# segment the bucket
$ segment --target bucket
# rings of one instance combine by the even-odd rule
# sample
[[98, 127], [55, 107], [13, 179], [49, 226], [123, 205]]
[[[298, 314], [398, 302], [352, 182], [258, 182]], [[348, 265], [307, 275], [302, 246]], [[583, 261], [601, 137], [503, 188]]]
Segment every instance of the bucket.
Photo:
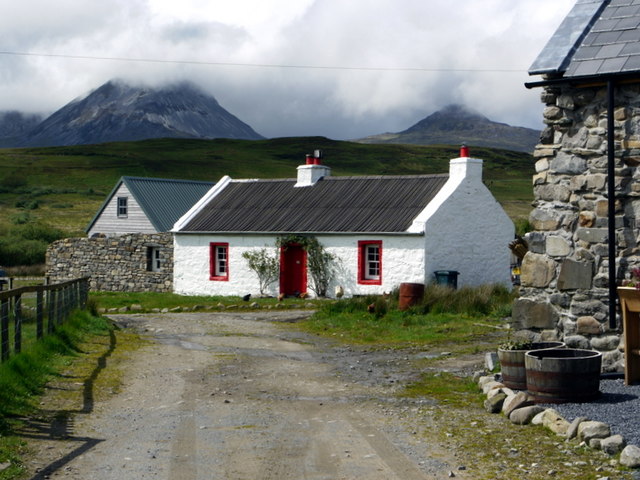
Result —
[[595, 399], [599, 394], [599, 387], [602, 359], [602, 354], [596, 351], [577, 349], [553, 349], [547, 350], [528, 351], [525, 355], [525, 363], [528, 392], [535, 403], [566, 403], [570, 402], [581, 403]]
[[504, 349], [499, 349], [498, 353], [501, 369], [502, 383], [509, 388], [519, 390], [527, 390], [525, 363], [525, 352], [532, 350], [537, 350], [563, 348], [565, 347], [565, 343], [557, 341], [551, 341], [549, 342], [533, 342], [527, 345], [525, 349], [510, 350]]
[[401, 283], [399, 291], [399, 304], [398, 308], [401, 310], [405, 310], [414, 305], [418, 304], [422, 299], [424, 295], [424, 291], [425, 287], [424, 284], [416, 283]]

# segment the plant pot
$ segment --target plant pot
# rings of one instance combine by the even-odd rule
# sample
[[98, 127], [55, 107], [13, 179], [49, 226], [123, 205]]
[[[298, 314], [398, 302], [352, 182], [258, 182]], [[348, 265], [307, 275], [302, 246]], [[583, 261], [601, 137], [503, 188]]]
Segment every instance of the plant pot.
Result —
[[525, 358], [525, 352], [532, 350], [555, 349], [565, 347], [565, 343], [557, 341], [555, 342], [533, 342], [528, 344], [528, 348], [516, 350], [498, 349], [498, 356], [501, 367], [502, 383], [509, 388], [519, 390], [526, 390], [527, 386], [526, 381]]
[[535, 403], [566, 403], [570, 402], [581, 403], [592, 400], [599, 395], [599, 387], [602, 359], [602, 354], [596, 351], [577, 349], [551, 349], [547, 350], [528, 351], [525, 355], [525, 363], [527, 383], [527, 390]]

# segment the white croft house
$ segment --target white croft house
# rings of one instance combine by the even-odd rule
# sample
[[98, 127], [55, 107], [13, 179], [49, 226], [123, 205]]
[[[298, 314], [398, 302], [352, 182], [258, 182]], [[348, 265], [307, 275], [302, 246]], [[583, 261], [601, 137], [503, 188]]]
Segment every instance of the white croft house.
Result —
[[488, 283], [510, 284], [510, 252], [507, 244], [514, 239], [514, 225], [502, 208], [482, 182], [482, 160], [468, 157], [468, 148], [462, 147], [460, 158], [451, 160], [449, 174], [406, 176], [354, 176], [332, 177], [327, 166], [320, 164], [320, 154], [308, 155], [306, 163], [297, 167], [297, 178], [273, 180], [250, 179], [235, 180], [225, 176], [174, 225], [174, 292], [181, 294], [214, 295], [242, 295], [259, 293], [258, 277], [249, 267], [242, 253], [265, 248], [279, 257], [280, 278], [271, 285], [269, 294], [294, 295], [305, 291], [311, 295], [306, 251], [298, 243], [276, 249], [277, 240], [295, 235], [315, 237], [325, 249], [336, 257], [338, 268], [327, 292], [342, 289], [347, 296], [389, 292], [403, 283], [431, 283], [437, 270], [459, 271], [458, 284], [471, 286]]

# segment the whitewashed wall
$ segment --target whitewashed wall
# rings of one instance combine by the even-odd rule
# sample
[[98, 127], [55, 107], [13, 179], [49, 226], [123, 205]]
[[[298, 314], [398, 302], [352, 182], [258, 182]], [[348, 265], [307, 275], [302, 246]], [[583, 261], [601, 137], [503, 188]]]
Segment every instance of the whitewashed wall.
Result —
[[[88, 232], [89, 237], [97, 233], [104, 234], [108, 236], [124, 234], [125, 233], [157, 233], [155, 229], [140, 206], [127, 188], [123, 182], [111, 198], [99, 217]], [[127, 217], [118, 217], [117, 212], [117, 197], [128, 197], [128, 213]]]
[[[339, 258], [339, 271], [335, 280], [329, 288], [328, 295], [332, 296], [337, 285], [342, 286], [347, 296], [389, 292], [403, 282], [424, 283], [424, 237], [420, 235], [374, 236], [327, 236], [316, 237], [325, 248]], [[243, 252], [254, 249], [268, 248], [275, 252], [276, 237], [240, 235], [218, 236], [194, 234], [174, 234], [174, 291], [179, 294], [200, 295], [259, 295], [259, 285], [256, 274], [248, 268], [246, 260], [242, 256]], [[361, 285], [357, 284], [358, 270], [358, 240], [382, 240], [382, 285]], [[209, 281], [209, 242], [224, 242], [229, 244], [229, 281]], [[269, 294], [278, 295], [279, 283], [275, 282], [271, 286]], [[311, 279], [309, 274], [308, 281], [311, 285]]]
[[490, 283], [500, 283], [510, 287], [510, 269], [511, 253], [507, 245], [514, 239], [514, 225], [501, 206], [482, 182], [481, 175], [482, 161], [474, 159], [461, 160], [457, 165], [452, 161], [450, 180], [438, 195], [442, 194], [446, 199], [441, 202], [432, 202], [431, 207], [421, 218], [425, 234], [425, 276], [429, 282], [433, 280], [433, 272], [439, 270], [454, 270], [460, 272], [458, 279], [458, 286], [474, 286]]

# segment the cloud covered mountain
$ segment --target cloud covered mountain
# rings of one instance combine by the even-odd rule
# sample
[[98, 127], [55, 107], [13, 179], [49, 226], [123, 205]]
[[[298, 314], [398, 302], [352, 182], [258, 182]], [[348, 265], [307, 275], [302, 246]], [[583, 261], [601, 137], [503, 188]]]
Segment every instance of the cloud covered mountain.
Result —
[[214, 97], [205, 94], [192, 84], [184, 82], [163, 88], [135, 87], [120, 81], [110, 81], [84, 97], [73, 101], [51, 115], [20, 138], [13, 146], [50, 146], [91, 144], [118, 141], [132, 141], [153, 138], [194, 138], [211, 139], [215, 138], [256, 139], [264, 138], [249, 126], [220, 106]]
[[523, 127], [516, 127], [492, 121], [483, 115], [460, 105], [450, 105], [421, 120], [406, 130], [396, 133], [386, 133], [367, 137], [356, 141], [363, 143], [401, 143], [426, 145], [435, 144], [450, 144], [455, 145], [464, 143], [468, 145], [506, 149], [516, 151], [533, 152], [535, 146], [539, 141], [540, 131]]

